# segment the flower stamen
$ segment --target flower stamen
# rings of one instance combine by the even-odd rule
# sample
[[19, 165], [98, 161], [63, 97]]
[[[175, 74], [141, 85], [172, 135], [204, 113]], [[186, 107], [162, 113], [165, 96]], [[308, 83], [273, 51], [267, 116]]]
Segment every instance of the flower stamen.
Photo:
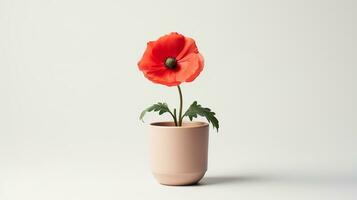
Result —
[[177, 65], [177, 63], [176, 59], [172, 57], [168, 57], [165, 61], [165, 66], [170, 69], [175, 69]]

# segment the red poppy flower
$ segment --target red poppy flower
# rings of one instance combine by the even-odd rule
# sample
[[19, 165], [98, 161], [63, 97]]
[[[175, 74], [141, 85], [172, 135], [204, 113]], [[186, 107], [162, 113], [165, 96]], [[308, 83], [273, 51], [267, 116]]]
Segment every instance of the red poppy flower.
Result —
[[147, 47], [141, 59], [138, 63], [139, 68], [150, 81], [168, 86], [175, 86], [179, 85], [183, 82], [191, 82], [198, 76], [203, 69], [204, 64], [204, 60], [202, 56], [199, 52], [194, 40], [177, 33], [171, 33], [161, 37], [156, 41], [151, 41], [147, 43]]

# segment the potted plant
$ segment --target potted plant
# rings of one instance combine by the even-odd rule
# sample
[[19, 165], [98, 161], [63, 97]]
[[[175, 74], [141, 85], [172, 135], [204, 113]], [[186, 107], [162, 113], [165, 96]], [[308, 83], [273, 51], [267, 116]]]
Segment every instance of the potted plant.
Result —
[[[218, 132], [219, 127], [219, 123], [214, 113], [208, 108], [203, 107], [195, 101], [183, 113], [183, 96], [180, 84], [186, 82], [192, 82], [200, 73], [203, 69], [204, 65], [204, 60], [192, 38], [186, 37], [178, 33], [171, 33], [161, 37], [157, 40], [148, 42], [147, 47], [141, 59], [138, 63], [138, 67], [143, 73], [146, 78], [155, 83], [171, 87], [177, 87], [180, 101], [178, 111], [175, 107], [172, 111], [167, 104], [159, 102], [145, 109], [140, 116], [141, 121], [147, 112], [158, 112], [160, 116], [165, 113], [169, 114], [173, 120], [170, 122], [155, 122], [150, 124], [150, 153], [151, 167], [154, 175], [158, 182], [165, 185], [188, 185], [197, 183], [204, 175], [207, 169], [208, 140], [209, 124], [205, 122], [192, 122], [193, 119], [199, 116], [206, 118]], [[184, 117], [188, 117], [190, 121], [184, 121]]]

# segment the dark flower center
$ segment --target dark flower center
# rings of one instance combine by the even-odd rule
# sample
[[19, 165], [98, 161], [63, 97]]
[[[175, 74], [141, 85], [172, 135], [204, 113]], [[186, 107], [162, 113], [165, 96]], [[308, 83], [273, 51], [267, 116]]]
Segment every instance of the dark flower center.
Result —
[[165, 61], [165, 66], [170, 69], [175, 69], [177, 65], [177, 63], [176, 59], [172, 57], [168, 57]]

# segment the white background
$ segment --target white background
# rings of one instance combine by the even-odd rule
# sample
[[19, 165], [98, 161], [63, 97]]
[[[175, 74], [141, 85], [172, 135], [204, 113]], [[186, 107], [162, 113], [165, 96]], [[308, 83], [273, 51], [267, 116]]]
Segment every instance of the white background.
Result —
[[[38, 1], [0, 0], [0, 200], [26, 199], [239, 199], [357, 199], [357, 2], [352, 0], [272, 1], [259, 0], [247, 1], [122, 1], [48, 0]], [[218, 134], [211, 129], [210, 140], [209, 169], [200, 186], [182, 187], [161, 186], [151, 177], [148, 159], [147, 124], [152, 121], [168, 120], [167, 116], [148, 115], [145, 124], [139, 122], [138, 116], [142, 109], [159, 101], [165, 101], [173, 107], [178, 105], [177, 88], [153, 84], [144, 78], [136, 65], [149, 41], [173, 30], [194, 38], [206, 62], [204, 72], [192, 83], [182, 85], [186, 106], [194, 100], [213, 109], [222, 123]]]

